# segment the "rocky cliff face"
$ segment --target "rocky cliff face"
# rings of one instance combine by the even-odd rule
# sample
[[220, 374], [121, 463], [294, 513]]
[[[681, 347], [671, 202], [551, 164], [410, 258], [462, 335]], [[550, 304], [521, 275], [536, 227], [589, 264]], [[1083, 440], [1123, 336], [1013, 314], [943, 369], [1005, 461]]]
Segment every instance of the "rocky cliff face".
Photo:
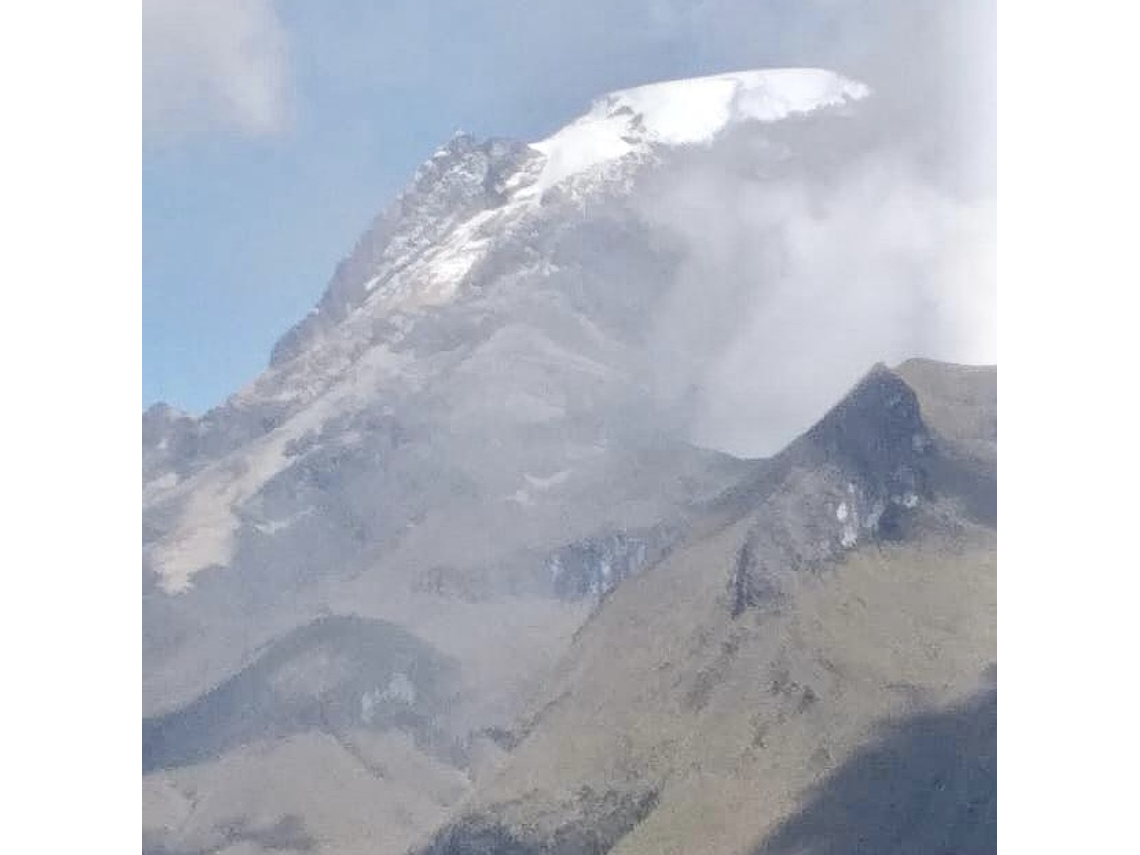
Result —
[[[862, 543], [881, 544], [920, 536], [927, 529], [948, 525], [946, 519], [965, 519], [974, 524], [994, 525], [992, 510], [996, 488], [992, 458], [963, 458], [953, 444], [925, 421], [918, 393], [904, 378], [913, 361], [894, 371], [877, 364], [831, 411], [769, 464], [760, 476], [732, 491], [746, 506], [768, 508], [771, 513], [742, 546], [730, 584], [735, 616], [748, 607], [779, 596], [779, 570], [823, 567]], [[959, 370], [941, 365], [935, 372], [949, 374]]]
[[659, 527], [633, 532], [617, 532], [566, 545], [557, 550], [546, 562], [555, 595], [572, 599], [588, 598], [598, 602], [625, 580], [633, 576], [662, 557], [677, 537], [677, 533]]
[[[433, 155], [419, 170], [410, 185], [358, 241], [353, 251], [338, 267], [327, 290], [311, 314], [284, 335], [275, 346], [270, 361], [271, 367], [282, 365], [300, 354], [317, 339], [344, 320], [375, 292], [394, 298], [400, 285], [410, 278], [409, 269], [430, 264], [448, 238], [454, 239], [456, 229], [509, 203], [511, 185], [530, 172], [542, 155], [522, 142], [507, 140], [480, 141], [469, 135], [459, 133]], [[453, 281], [463, 275], [459, 267], [469, 258], [463, 255], [451, 259], [453, 267], [437, 272]], [[414, 282], [421, 301], [431, 297], [423, 292], [425, 283], [421, 281]], [[450, 281], [431, 283], [438, 286], [454, 284]]]

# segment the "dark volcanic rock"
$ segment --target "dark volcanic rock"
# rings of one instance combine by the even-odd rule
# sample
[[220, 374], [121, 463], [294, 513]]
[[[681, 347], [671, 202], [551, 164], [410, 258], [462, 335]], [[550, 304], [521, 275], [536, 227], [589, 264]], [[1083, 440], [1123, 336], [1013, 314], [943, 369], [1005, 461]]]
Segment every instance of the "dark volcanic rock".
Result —
[[933, 443], [922, 418], [916, 393], [899, 376], [882, 365], [876, 365], [853, 390], [803, 437], [804, 443], [823, 456], [826, 462], [836, 466], [871, 494], [879, 498], [902, 498], [908, 495], [926, 496], [929, 490], [925, 465]]

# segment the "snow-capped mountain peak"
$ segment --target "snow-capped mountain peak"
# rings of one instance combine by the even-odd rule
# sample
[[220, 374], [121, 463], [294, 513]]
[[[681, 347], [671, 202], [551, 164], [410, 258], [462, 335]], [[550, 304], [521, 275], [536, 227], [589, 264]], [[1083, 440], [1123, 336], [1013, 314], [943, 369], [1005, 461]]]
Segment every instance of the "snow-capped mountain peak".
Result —
[[584, 198], [595, 190], [618, 191], [641, 163], [652, 162], [656, 147], [709, 144], [727, 129], [745, 122], [772, 122], [863, 99], [871, 92], [867, 86], [824, 69], [790, 68], [744, 71], [657, 83], [612, 92], [596, 99], [588, 111], [545, 139], [528, 144], [504, 139], [480, 141], [461, 133], [432, 154], [400, 197], [374, 223], [336, 273], [318, 308], [285, 336], [274, 350], [274, 366], [300, 355], [310, 343], [366, 304], [374, 316], [449, 303], [494, 247], [509, 234], [533, 224], [552, 188], [568, 190], [571, 197]]
[[708, 143], [729, 126], [747, 120], [768, 122], [864, 98], [870, 93], [868, 86], [823, 69], [791, 68], [743, 71], [651, 84], [613, 92], [595, 100], [590, 111], [549, 137], [530, 145], [547, 158], [541, 175], [527, 192], [540, 196], [548, 188], [599, 163], [617, 159], [653, 144], [679, 145]]
[[[583, 448], [604, 447], [607, 439], [596, 416], [613, 402], [638, 399], [637, 413], [649, 414], [651, 347], [646, 318], [660, 309], [677, 259], [667, 234], [637, 213], [642, 174], [670, 168], [670, 147], [711, 147], [726, 130], [745, 123], [769, 123], [862, 99], [869, 89], [829, 71], [810, 68], [741, 72], [629, 88], [600, 97], [587, 113], [538, 143], [455, 135], [423, 164], [405, 190], [372, 224], [338, 268], [317, 307], [277, 343], [268, 370], [201, 420], [152, 414], [145, 457], [148, 501], [157, 509], [147, 548], [148, 563], [168, 590], [184, 590], [198, 571], [246, 562], [269, 530], [285, 538], [285, 521], [306, 520], [319, 501], [300, 500], [273, 514], [257, 509], [286, 484], [309, 477], [304, 449], [356, 442], [355, 431], [338, 429], [339, 420], [365, 412], [367, 422], [385, 423], [399, 409], [403, 435], [414, 421], [426, 439], [410, 466], [425, 485], [446, 483], [436, 474], [424, 475], [433, 459], [475, 460], [465, 443], [482, 430], [503, 444], [515, 429], [529, 437], [536, 424], [594, 425], [577, 442]], [[526, 472], [495, 471], [457, 474], [505, 497], [515, 495]], [[365, 467], [399, 457], [388, 447]], [[673, 407], [673, 390], [651, 406]], [[390, 511], [385, 537], [400, 531]], [[634, 417], [624, 411], [620, 422], [628, 432]], [[442, 448], [451, 435], [462, 449]], [[562, 443], [570, 428], [550, 432]], [[546, 450], [535, 459], [552, 462]]]

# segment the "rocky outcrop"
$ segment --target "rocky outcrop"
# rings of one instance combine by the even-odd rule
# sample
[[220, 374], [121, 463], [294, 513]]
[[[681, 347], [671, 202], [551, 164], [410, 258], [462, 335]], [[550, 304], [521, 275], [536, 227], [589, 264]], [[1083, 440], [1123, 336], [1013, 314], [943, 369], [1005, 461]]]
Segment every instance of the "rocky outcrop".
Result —
[[996, 480], [993, 465], [963, 456], [960, 449], [925, 423], [918, 393], [895, 371], [877, 364], [839, 403], [780, 455], [751, 483], [736, 492], [739, 512], [758, 519], [746, 543], [741, 547], [728, 576], [728, 606], [734, 618], [750, 607], [779, 604], [783, 573], [820, 569], [862, 543], [898, 541], [917, 536], [919, 527], [943, 525], [947, 504], [971, 519], [993, 526], [993, 514], [986, 512], [996, 504]]
[[459, 133], [435, 153], [417, 172], [412, 182], [359, 239], [351, 254], [339, 264], [321, 300], [309, 315], [287, 332], [273, 348], [270, 365], [275, 367], [299, 355], [315, 336], [332, 328], [391, 278], [440, 241], [455, 225], [482, 211], [503, 205], [508, 181], [527, 164], [541, 159], [538, 153], [520, 141], [500, 139], [479, 140], [468, 134]]
[[614, 532], [569, 544], [559, 549], [547, 560], [546, 569], [556, 596], [571, 600], [592, 599], [598, 602], [624, 580], [633, 576], [663, 555], [677, 536], [663, 526], [634, 532]]

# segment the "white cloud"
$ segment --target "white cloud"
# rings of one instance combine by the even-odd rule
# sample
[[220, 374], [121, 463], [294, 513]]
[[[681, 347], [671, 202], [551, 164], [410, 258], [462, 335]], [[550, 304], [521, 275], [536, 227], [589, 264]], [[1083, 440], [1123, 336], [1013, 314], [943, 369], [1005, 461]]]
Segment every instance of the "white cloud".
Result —
[[664, 399], [686, 396], [692, 438], [700, 443], [748, 457], [773, 453], [809, 426], [875, 362], [897, 363], [915, 355], [973, 364], [996, 361], [995, 191], [992, 181], [992, 43], [985, 38], [988, 0], [923, 7], [932, 15], [912, 15], [900, 0], [881, 0], [872, 24], [890, 20], [863, 49], [869, 58], [834, 64], [864, 70], [875, 94], [845, 119], [773, 125], [762, 142], [751, 132], [719, 144], [717, 157], [682, 161], [659, 181], [642, 213], [672, 233], [681, 258], [670, 296], [654, 324]]
[[[893, 364], [916, 355], [975, 364], [995, 361], [994, 276], [992, 261], [993, 202], [961, 202], [920, 178], [900, 158], [872, 155], [823, 180], [801, 175], [780, 183], [741, 180], [739, 174], [700, 188], [701, 199], [687, 186], [673, 209], [700, 210], [700, 216], [684, 218], [675, 230], [689, 252], [675, 297], [679, 309], [668, 321], [673, 325], [704, 298], [733, 309], [701, 318], [699, 333], [710, 356], [695, 380], [700, 390], [692, 436], [697, 442], [748, 456], [771, 454], [807, 428], [877, 360]], [[727, 300], [716, 291], [724, 287], [734, 292]]]
[[209, 131], [229, 131], [251, 136], [269, 135], [281, 129], [289, 113], [288, 48], [285, 30], [270, 0], [143, 0], [143, 136], [150, 141], [178, 139]]

